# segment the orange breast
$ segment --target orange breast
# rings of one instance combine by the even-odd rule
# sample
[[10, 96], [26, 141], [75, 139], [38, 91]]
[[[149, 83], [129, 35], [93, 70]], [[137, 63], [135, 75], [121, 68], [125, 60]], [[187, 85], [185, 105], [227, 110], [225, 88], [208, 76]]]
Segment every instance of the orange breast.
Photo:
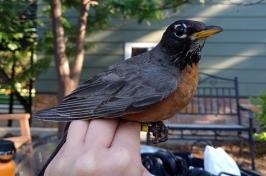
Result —
[[164, 120], [171, 117], [176, 113], [184, 108], [191, 100], [196, 90], [199, 78], [199, 69], [198, 64], [194, 64], [191, 66], [188, 65], [182, 72], [181, 75], [181, 79], [179, 84], [177, 88], [172, 94], [162, 101], [153, 105], [149, 107], [144, 111], [136, 114], [126, 115], [125, 119], [134, 121], [145, 122], [152, 122], [157, 121]]

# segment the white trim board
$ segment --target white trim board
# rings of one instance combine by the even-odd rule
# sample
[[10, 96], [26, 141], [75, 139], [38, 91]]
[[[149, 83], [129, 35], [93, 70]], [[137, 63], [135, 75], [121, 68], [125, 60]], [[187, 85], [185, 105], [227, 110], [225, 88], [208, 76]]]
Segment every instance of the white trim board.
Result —
[[125, 42], [124, 53], [124, 59], [128, 59], [132, 57], [132, 48], [148, 48], [148, 50], [150, 50], [154, 47], [155, 47], [157, 43], [145, 43], [141, 42], [143, 43], [133, 42], [127, 42], [126, 44]]

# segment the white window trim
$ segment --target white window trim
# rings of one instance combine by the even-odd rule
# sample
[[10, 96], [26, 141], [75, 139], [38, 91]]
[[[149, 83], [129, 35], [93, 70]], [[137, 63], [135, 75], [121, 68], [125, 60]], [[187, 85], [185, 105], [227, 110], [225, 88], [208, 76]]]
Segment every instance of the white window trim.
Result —
[[124, 58], [125, 60], [131, 58], [132, 56], [132, 48], [148, 48], [148, 51], [152, 49], [152, 48], [156, 46], [157, 43], [145, 43], [141, 42], [143, 43], [131, 42], [127, 42], [126, 44], [125, 42], [124, 53]]

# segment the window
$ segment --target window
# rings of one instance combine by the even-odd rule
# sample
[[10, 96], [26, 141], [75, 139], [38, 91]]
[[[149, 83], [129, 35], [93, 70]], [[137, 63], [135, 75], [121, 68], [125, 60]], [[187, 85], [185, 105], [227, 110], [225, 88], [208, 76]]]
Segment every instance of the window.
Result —
[[127, 59], [142, 53], [150, 50], [157, 45], [155, 44], [157, 43], [126, 43], [125, 46], [125, 59]]

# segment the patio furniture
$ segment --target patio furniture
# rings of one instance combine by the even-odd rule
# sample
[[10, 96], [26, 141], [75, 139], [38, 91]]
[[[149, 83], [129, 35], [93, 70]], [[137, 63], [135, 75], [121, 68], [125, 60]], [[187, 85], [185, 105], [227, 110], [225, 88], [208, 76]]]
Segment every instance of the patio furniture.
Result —
[[211, 75], [203, 73], [200, 74], [200, 79], [196, 94], [190, 104], [181, 112], [177, 114], [171, 119], [166, 121], [166, 124], [169, 129], [169, 139], [180, 140], [190, 140], [202, 143], [202, 142], [210, 144], [214, 141], [240, 141], [240, 154], [242, 154], [243, 142], [247, 142], [249, 146], [250, 157], [252, 169], [255, 169], [255, 152], [253, 134], [254, 130], [253, 123], [253, 113], [248, 109], [241, 106], [239, 100], [238, 78], [230, 79]]
[[[30, 143], [31, 141], [31, 135], [30, 128], [29, 124], [30, 114], [26, 113], [23, 113], [19, 114], [0, 114], [0, 120], [15, 120], [19, 121], [20, 129], [21, 136], [20, 134], [20, 136], [4, 138], [5, 139], [13, 141], [15, 143], [15, 147], [18, 148], [20, 148], [23, 144]], [[16, 127], [3, 127], [9, 129], [15, 128]]]
[[25, 109], [23, 105], [15, 98], [17, 97], [11, 94], [9, 95], [0, 94], [0, 114], [7, 114], [11, 113], [9, 114], [16, 113], [25, 113]]

